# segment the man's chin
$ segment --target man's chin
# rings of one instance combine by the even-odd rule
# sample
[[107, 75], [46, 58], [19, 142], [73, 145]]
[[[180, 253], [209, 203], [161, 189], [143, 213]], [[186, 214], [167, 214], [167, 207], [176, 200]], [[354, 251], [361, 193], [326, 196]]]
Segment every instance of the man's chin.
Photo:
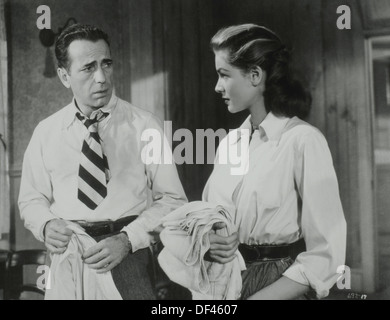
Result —
[[109, 103], [111, 96], [111, 94], [109, 98], [107, 97], [102, 98], [98, 99], [95, 99], [93, 105], [94, 107], [93, 108], [97, 109], [101, 108], [105, 106]]

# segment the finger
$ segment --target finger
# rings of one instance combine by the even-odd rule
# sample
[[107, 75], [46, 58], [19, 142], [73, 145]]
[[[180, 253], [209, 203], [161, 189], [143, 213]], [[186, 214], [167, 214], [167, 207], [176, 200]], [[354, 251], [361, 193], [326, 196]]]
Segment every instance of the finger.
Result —
[[89, 265], [96, 264], [105, 259], [109, 257], [109, 255], [107, 251], [106, 250], [102, 250], [97, 253], [85, 259], [84, 258], [84, 263], [89, 264]]
[[213, 250], [228, 250], [230, 251], [238, 248], [239, 242], [238, 240], [233, 241], [235, 242], [230, 242], [225, 244], [215, 243], [216, 242], [210, 243], [210, 249]]
[[226, 224], [223, 222], [217, 222], [215, 223], [214, 223], [212, 228], [213, 230], [217, 230], [222, 229], [226, 227]]
[[222, 257], [210, 254], [210, 258], [215, 262], [222, 264], [225, 264], [230, 262], [234, 260], [235, 256], [235, 255], [232, 256], [228, 258], [222, 258]]
[[107, 267], [112, 261], [110, 256], [109, 256], [97, 261], [99, 262], [89, 264], [89, 267], [92, 269], [102, 269]]
[[228, 245], [214, 245], [210, 246], [210, 247], [209, 251], [213, 253], [216, 252], [225, 252], [231, 255], [232, 254], [234, 254], [238, 248], [239, 244], [239, 242], [236, 242], [236, 243]]
[[58, 249], [66, 248], [68, 244], [68, 242], [60, 241], [52, 238], [48, 238], [47, 240], [46, 238], [46, 242]]
[[70, 240], [70, 236], [64, 235], [60, 233], [56, 232], [51, 232], [47, 234], [47, 238], [56, 240], [68, 243]]
[[73, 234], [73, 231], [67, 228], [67, 223], [63, 221], [56, 221], [56, 222], [49, 226], [50, 231], [54, 231], [61, 234], [65, 235], [70, 236]]
[[105, 268], [100, 269], [95, 272], [98, 274], [102, 274], [110, 271], [116, 267], [119, 263], [119, 262], [114, 261], [112, 262], [104, 267]]
[[238, 242], [238, 238], [237, 234], [234, 234], [228, 237], [220, 236], [216, 234], [212, 234], [212, 232], [209, 236], [210, 246], [219, 245], [224, 246], [228, 246], [232, 247], [234, 245]]
[[87, 259], [92, 256], [96, 254], [102, 250], [103, 248], [103, 244], [104, 243], [100, 242], [99, 243], [93, 246], [84, 252], [83, 257], [85, 259]]
[[64, 235], [69, 236], [73, 236], [71, 235], [75, 232], [67, 227], [66, 227], [62, 230]]
[[235, 254], [235, 251], [212, 251], [210, 250], [209, 252], [210, 256], [218, 257], [222, 259], [226, 259], [231, 257], [233, 256], [234, 258]]
[[65, 252], [66, 250], [66, 248], [57, 248], [47, 243], [45, 243], [45, 245], [49, 252], [53, 254], [61, 254]]

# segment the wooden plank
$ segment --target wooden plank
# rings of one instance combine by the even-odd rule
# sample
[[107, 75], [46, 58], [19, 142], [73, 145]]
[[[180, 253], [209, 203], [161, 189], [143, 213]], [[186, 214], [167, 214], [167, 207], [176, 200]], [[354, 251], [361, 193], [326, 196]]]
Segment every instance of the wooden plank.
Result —
[[[326, 131], [328, 140], [335, 157], [335, 162], [339, 178], [340, 190], [348, 226], [347, 263], [356, 268], [361, 268], [363, 272], [363, 287], [368, 292], [374, 290], [373, 283], [375, 264], [374, 247], [371, 178], [372, 167], [370, 166], [371, 148], [371, 139], [368, 101], [367, 80], [368, 76], [365, 67], [364, 36], [355, 1], [344, 1], [332, 0], [323, 2], [324, 8], [323, 26], [324, 30], [325, 76], [326, 104], [328, 109]], [[338, 6], [343, 4], [349, 5], [352, 11], [352, 30], [338, 30], [335, 26], [335, 13]]]
[[131, 0], [129, 6], [129, 12], [137, 13], [131, 15], [130, 24], [130, 56], [131, 74], [130, 72], [131, 82], [131, 89], [132, 103], [138, 106], [154, 113], [158, 111], [154, 103], [154, 92], [153, 81], [154, 77], [153, 62], [153, 40], [152, 17], [151, 0]]
[[363, 278], [363, 288], [369, 292], [375, 291], [375, 275], [377, 268], [377, 258], [376, 253], [377, 247], [377, 243], [375, 239], [375, 225], [373, 205], [373, 192], [372, 185], [373, 177], [372, 128], [371, 124], [372, 118], [371, 110], [369, 100], [370, 93], [369, 88], [369, 73], [366, 67], [366, 56], [362, 22], [358, 13], [357, 2], [350, 0], [346, 2], [351, 8], [352, 14], [353, 35], [350, 39], [347, 64], [351, 77], [347, 87], [347, 93], [348, 103], [351, 107], [351, 115], [347, 118], [349, 127], [350, 137], [349, 147], [350, 163], [350, 186], [351, 208], [352, 212], [359, 212], [359, 225], [352, 231], [359, 232], [361, 243]]
[[324, 83], [323, 56], [323, 52], [322, 41], [318, 41], [322, 36], [322, 24], [317, 22], [322, 20], [321, 5], [321, 0], [302, 0], [292, 2], [291, 13], [292, 18], [291, 29], [292, 57], [292, 66], [309, 89], [312, 95], [312, 108], [311, 113], [307, 121], [317, 127], [321, 132], [325, 133], [325, 106]]
[[[221, 126], [219, 123], [220, 119], [219, 116], [221, 109], [216, 101], [221, 102], [221, 98], [215, 91], [215, 87], [217, 79], [217, 75], [215, 69], [215, 61], [214, 54], [210, 47], [210, 41], [217, 29], [214, 24], [213, 3], [212, 1], [208, 1], [198, 0], [199, 10], [199, 15], [201, 18], [201, 22], [199, 25], [200, 65], [200, 97], [201, 121], [197, 128], [218, 130]], [[209, 155], [205, 152], [205, 164], [200, 167], [199, 176], [201, 177], [199, 189], [199, 199], [206, 183], [213, 169], [213, 165], [211, 164], [207, 165], [207, 158]], [[219, 141], [216, 141], [216, 146], [218, 146]]]
[[[200, 72], [201, 59], [200, 36], [200, 26], [202, 17], [199, 14], [199, 0], [188, 0], [182, 2], [182, 17], [181, 22], [182, 32], [182, 36], [183, 78], [183, 91], [184, 95], [182, 111], [185, 115], [184, 121], [181, 124], [192, 131], [194, 139], [193, 143], [194, 155], [193, 161], [196, 162], [196, 129], [202, 126], [202, 107], [200, 103], [200, 99], [202, 82]], [[188, 164], [183, 166], [187, 172], [186, 176], [190, 179], [186, 183], [188, 190], [188, 197], [193, 200], [200, 199], [202, 184], [201, 166], [194, 164]]]
[[390, 27], [390, 2], [387, 0], [374, 0], [376, 1], [368, 0], [359, 0], [360, 8], [359, 8], [363, 18], [364, 26], [364, 30], [369, 30]]
[[[182, 127], [185, 120], [185, 113], [183, 107], [184, 102], [183, 83], [183, 59], [181, 45], [182, 47], [182, 29], [181, 25], [182, 15], [182, 1], [178, 0], [169, 0], [171, 1], [162, 0], [161, 13], [163, 17], [163, 37], [164, 47], [163, 49], [165, 77], [165, 87], [166, 119], [173, 122], [173, 131]], [[187, 185], [189, 178], [184, 165], [177, 165], [179, 175], [186, 193], [190, 191]], [[179, 143], [173, 143], [174, 148]]]
[[326, 135], [333, 157], [339, 181], [340, 193], [345, 215], [348, 223], [353, 228], [349, 228], [348, 239], [347, 262], [355, 266], [361, 262], [360, 250], [353, 250], [348, 245], [359, 243], [359, 223], [351, 209], [351, 202], [349, 165], [348, 142], [348, 131], [346, 118], [351, 112], [351, 107], [348, 103], [346, 93], [347, 87], [354, 71], [347, 68], [347, 61], [349, 58], [348, 37], [352, 36], [353, 31], [341, 31], [336, 28], [336, 11], [341, 2], [337, 0], [323, 1], [324, 58], [325, 56], [325, 84], [326, 106], [327, 111], [326, 118]]
[[162, 15], [163, 5], [163, 0], [153, 0], [152, 10], [153, 46], [153, 70], [155, 75], [154, 84], [154, 101], [155, 107], [159, 112], [159, 117], [164, 120], [168, 118], [167, 89], [166, 84], [168, 80], [168, 74], [165, 69], [164, 44], [164, 16]]
[[114, 63], [114, 73], [115, 87], [117, 96], [127, 101], [131, 102], [131, 85], [129, 76], [131, 71], [130, 62], [131, 58], [130, 53], [130, 26], [128, 17], [129, 9], [129, 0], [119, 0], [117, 10], [118, 19], [117, 30], [117, 42], [111, 44]]

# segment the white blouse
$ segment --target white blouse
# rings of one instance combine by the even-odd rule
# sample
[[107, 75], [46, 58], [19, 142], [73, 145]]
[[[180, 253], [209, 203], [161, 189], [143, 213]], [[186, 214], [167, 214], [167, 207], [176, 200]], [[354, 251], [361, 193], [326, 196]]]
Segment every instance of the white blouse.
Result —
[[[283, 275], [299, 283], [310, 286], [316, 290], [318, 297], [325, 297], [338, 278], [337, 267], [345, 264], [346, 238], [346, 224], [340, 199], [337, 178], [335, 173], [329, 148], [325, 139], [318, 129], [297, 118], [276, 117], [271, 111], [250, 138], [251, 127], [250, 116], [239, 129], [230, 132], [220, 144], [215, 162], [214, 170], [207, 183], [203, 195], [203, 200], [223, 205], [233, 215], [233, 219], [239, 229], [239, 242], [252, 245], [261, 244], [279, 244], [292, 243], [303, 237], [306, 243], [307, 250], [297, 257], [294, 264], [287, 269]], [[229, 161], [231, 152], [236, 152], [241, 149], [241, 163]], [[244, 173], [239, 175], [232, 168], [245, 167]]]

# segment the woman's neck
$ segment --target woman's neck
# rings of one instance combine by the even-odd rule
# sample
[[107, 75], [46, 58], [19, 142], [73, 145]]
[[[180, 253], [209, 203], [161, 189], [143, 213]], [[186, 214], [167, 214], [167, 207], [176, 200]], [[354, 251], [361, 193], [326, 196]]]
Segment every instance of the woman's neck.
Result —
[[264, 99], [262, 99], [260, 100], [249, 108], [249, 109], [251, 116], [251, 121], [252, 125], [257, 126], [264, 120], [267, 115], [266, 109], [265, 108]]

